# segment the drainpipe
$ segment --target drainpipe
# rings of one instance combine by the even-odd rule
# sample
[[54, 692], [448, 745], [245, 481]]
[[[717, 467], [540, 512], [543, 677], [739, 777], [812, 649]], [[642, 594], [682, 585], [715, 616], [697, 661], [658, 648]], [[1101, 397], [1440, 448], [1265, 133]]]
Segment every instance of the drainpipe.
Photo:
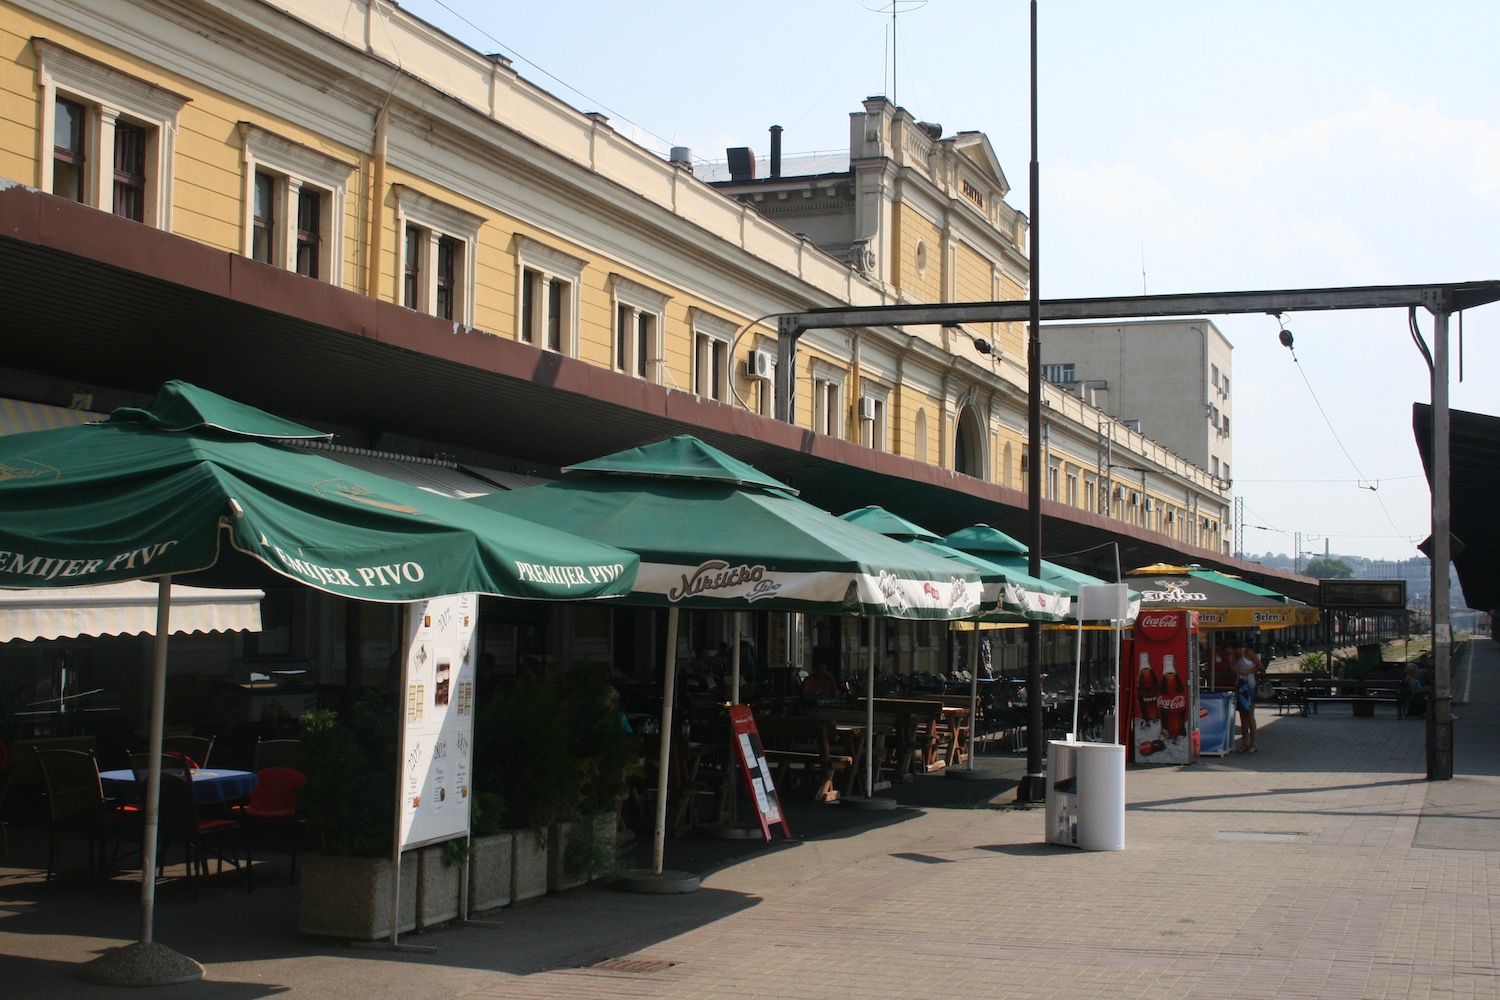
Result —
[[860, 332], [851, 333], [850, 381], [852, 399], [850, 401], [854, 418], [852, 440], [859, 445], [864, 443], [863, 422], [859, 417], [859, 402], [862, 397], [862, 361], [861, 354], [862, 338]]
[[368, 215], [370, 228], [369, 241], [369, 255], [366, 272], [365, 291], [368, 296], [379, 299], [380, 295], [379, 283], [384, 231], [381, 208], [385, 183], [388, 143], [388, 103], [379, 110], [376, 118], [372, 156], [373, 162], [373, 174], [369, 199]]

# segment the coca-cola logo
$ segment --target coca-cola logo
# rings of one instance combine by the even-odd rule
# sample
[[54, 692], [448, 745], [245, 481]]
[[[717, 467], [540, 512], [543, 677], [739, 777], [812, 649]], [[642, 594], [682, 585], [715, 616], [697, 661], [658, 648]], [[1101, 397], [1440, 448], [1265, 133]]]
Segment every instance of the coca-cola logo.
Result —
[[1163, 712], [1168, 712], [1178, 710], [1185, 710], [1187, 706], [1187, 698], [1185, 693], [1179, 693], [1175, 695], [1158, 694], [1157, 699], [1158, 709]]
[[1165, 642], [1175, 637], [1183, 628], [1185, 615], [1181, 612], [1170, 611], [1168, 612], [1142, 612], [1137, 616], [1136, 627], [1141, 635], [1156, 642]]

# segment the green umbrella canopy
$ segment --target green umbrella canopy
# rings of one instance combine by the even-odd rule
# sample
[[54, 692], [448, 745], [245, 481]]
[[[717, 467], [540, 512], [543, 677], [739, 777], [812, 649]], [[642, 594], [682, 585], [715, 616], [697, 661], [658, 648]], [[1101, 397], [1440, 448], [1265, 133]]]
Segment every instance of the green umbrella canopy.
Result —
[[1062, 588], [1030, 576], [1023, 571], [1002, 566], [990, 559], [943, 544], [939, 535], [881, 507], [872, 505], [840, 515], [842, 519], [862, 526], [925, 552], [962, 563], [980, 574], [985, 596], [983, 618], [989, 621], [1059, 621], [1066, 617], [1070, 598]]
[[[980, 555], [1006, 568], [1024, 572], [1029, 569], [1029, 555], [1027, 547], [1011, 536], [985, 524], [977, 524], [953, 532], [944, 538], [945, 544], [958, 549]], [[1041, 579], [1047, 583], [1060, 588], [1076, 598], [1080, 587], [1107, 584], [1103, 580], [1044, 559], [1040, 561]], [[1129, 591], [1130, 612], [1128, 618], [1133, 619], [1141, 598], [1140, 593]]]
[[914, 550], [877, 533], [849, 523], [795, 497], [790, 488], [693, 437], [681, 436], [567, 468], [561, 481], [466, 501], [637, 552], [643, 562], [630, 600], [640, 604], [723, 610], [751, 609], [947, 620], [971, 617], [981, 605], [979, 574], [954, 562]]
[[327, 436], [179, 381], [163, 387], [149, 408], [117, 410], [106, 422], [0, 437], [0, 587], [23, 588], [100, 584], [170, 575], [188, 581], [228, 585], [265, 582], [264, 568], [317, 589], [363, 601], [404, 602], [471, 591], [517, 598], [570, 600], [627, 594], [638, 561], [631, 552], [535, 526], [340, 464], [331, 457], [278, 441]]

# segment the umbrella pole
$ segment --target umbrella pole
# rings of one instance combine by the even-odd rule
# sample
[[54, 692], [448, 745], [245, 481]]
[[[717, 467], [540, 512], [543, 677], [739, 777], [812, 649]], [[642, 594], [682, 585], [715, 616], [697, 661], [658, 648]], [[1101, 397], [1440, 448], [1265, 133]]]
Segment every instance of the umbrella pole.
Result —
[[148, 746], [149, 760], [143, 806], [141, 910], [140, 943], [147, 946], [153, 942], [154, 906], [159, 819], [160, 766], [163, 740], [167, 650], [171, 601], [171, 576], [160, 577], [153, 663]]
[[975, 638], [975, 654], [974, 668], [971, 672], [970, 711], [967, 746], [967, 770], [972, 772], [974, 768], [975, 738], [978, 722], [977, 710], [978, 706], [977, 691], [978, 677], [982, 663], [981, 648], [982, 636], [977, 627], [977, 619], [975, 619], [976, 628], [973, 634]]
[[865, 735], [866, 745], [864, 754], [865, 772], [865, 782], [864, 786], [866, 798], [874, 798], [874, 762], [873, 758], [874, 744], [875, 672], [876, 646], [876, 634], [874, 618], [870, 618], [866, 620], [869, 633], [869, 660], [867, 666], [866, 701], [867, 705], [867, 721]]
[[1071, 738], [1075, 741], [1079, 741], [1079, 724], [1080, 704], [1082, 692], [1081, 687], [1081, 642], [1083, 631], [1081, 624], [1075, 628], [1075, 672], [1073, 721]]
[[653, 874], [662, 875], [664, 865], [664, 852], [671, 745], [675, 696], [675, 681], [679, 610], [675, 605], [668, 609], [667, 642], [665, 661], [663, 697], [659, 744], [657, 807], [653, 843]]
[[731, 637], [731, 653], [730, 660], [731, 668], [730, 703], [736, 705], [740, 703], [741, 670], [740, 651], [741, 623], [741, 613], [734, 611], [731, 615], [732, 622]]

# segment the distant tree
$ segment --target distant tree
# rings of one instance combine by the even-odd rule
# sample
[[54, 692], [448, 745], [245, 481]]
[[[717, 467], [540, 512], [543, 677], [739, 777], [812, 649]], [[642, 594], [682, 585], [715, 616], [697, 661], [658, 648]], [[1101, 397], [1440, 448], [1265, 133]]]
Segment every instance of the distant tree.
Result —
[[1306, 574], [1319, 579], [1349, 579], [1353, 577], [1353, 570], [1347, 563], [1340, 559], [1321, 557], [1310, 561], [1306, 568]]

